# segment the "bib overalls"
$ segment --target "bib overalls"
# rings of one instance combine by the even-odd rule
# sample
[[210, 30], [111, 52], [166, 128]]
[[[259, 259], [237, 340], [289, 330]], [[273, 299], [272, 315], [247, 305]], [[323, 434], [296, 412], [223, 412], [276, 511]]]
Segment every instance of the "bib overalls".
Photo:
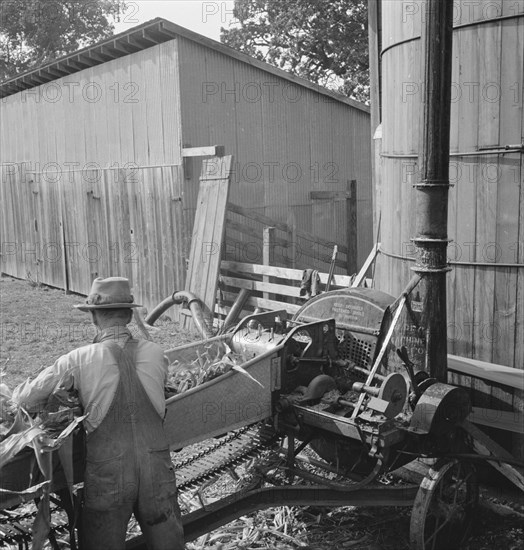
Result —
[[129, 339], [123, 348], [114, 342], [106, 341], [101, 344], [109, 347], [118, 364], [119, 381], [115, 396], [109, 410], [99, 426], [86, 437], [86, 466], [84, 482], [85, 489], [81, 536], [82, 550], [123, 550], [125, 546], [126, 531], [132, 512], [138, 520], [150, 550], [182, 550], [184, 546], [183, 532], [180, 511], [177, 500], [175, 475], [170, 458], [168, 443], [163, 428], [163, 422], [150, 400], [136, 373], [135, 358], [137, 341]]

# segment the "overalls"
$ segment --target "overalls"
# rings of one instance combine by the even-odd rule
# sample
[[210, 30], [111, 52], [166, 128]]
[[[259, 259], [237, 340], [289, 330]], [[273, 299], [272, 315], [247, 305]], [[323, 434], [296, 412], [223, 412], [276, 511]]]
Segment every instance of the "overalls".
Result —
[[150, 550], [182, 550], [184, 546], [183, 530], [177, 498], [175, 475], [170, 458], [168, 443], [163, 430], [162, 420], [153, 406], [136, 373], [135, 358], [137, 341], [129, 339], [123, 349], [113, 341], [106, 341], [101, 344], [109, 347], [118, 363], [119, 381], [115, 397], [107, 414], [100, 425], [88, 435], [86, 445], [87, 451], [84, 483], [85, 493], [82, 515], [81, 549], [86, 550], [124, 550], [127, 527], [131, 514], [135, 514]]

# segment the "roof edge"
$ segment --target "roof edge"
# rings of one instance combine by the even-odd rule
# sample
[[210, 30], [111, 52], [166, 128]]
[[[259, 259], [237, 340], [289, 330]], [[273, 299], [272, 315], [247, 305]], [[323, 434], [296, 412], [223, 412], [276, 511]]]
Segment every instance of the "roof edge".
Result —
[[155, 45], [175, 39], [179, 36], [200, 44], [264, 71], [353, 107], [369, 114], [371, 110], [369, 106], [278, 68], [236, 50], [224, 44], [183, 27], [163, 18], [156, 18], [133, 28], [61, 57], [55, 60], [20, 74], [0, 83], [0, 99], [27, 89], [33, 88], [94, 66], [141, 51]]
[[265, 71], [322, 94], [333, 98], [370, 114], [370, 107], [363, 103], [352, 99], [339, 93], [312, 82], [302, 77], [297, 76], [263, 61], [254, 58], [227, 45], [207, 37], [164, 19], [162, 19], [163, 24], [171, 31], [190, 40], [211, 48], [233, 58]]

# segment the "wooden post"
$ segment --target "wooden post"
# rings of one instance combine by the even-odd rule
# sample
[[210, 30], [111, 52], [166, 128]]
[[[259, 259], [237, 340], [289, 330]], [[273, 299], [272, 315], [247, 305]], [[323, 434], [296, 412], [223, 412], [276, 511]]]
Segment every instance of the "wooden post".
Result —
[[297, 249], [297, 242], [296, 221], [294, 212], [291, 209], [287, 217], [288, 233], [288, 239], [289, 243], [288, 250], [289, 267], [296, 269]]
[[357, 226], [357, 184], [356, 180], [347, 181], [346, 207], [347, 215], [347, 234], [346, 239], [347, 243], [347, 272], [349, 276], [357, 272]]
[[[274, 265], [274, 239], [275, 227], [263, 227], [263, 265], [269, 266]], [[275, 298], [271, 294], [264, 292], [262, 297], [265, 299], [271, 299]], [[271, 282], [270, 277], [263, 275], [263, 281], [267, 283]]]
[[425, 24], [422, 35], [422, 46], [424, 83], [423, 90], [423, 115], [420, 120], [421, 150], [419, 157], [420, 179], [416, 186], [416, 236], [412, 239], [416, 247], [417, 257], [414, 271], [422, 277], [419, 289], [422, 306], [421, 324], [426, 333], [426, 356], [425, 367], [431, 376], [442, 382], [447, 382], [447, 329], [446, 314], [447, 232], [447, 222], [449, 179], [449, 159], [453, 14], [453, 0], [427, 0]]

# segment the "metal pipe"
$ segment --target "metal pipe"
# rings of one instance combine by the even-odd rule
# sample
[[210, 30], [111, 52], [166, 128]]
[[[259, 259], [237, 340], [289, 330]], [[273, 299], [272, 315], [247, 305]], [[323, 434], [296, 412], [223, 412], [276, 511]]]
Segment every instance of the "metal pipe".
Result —
[[423, 73], [424, 78], [423, 112], [420, 122], [421, 148], [419, 160], [420, 178], [416, 187], [416, 236], [412, 239], [416, 247], [416, 264], [413, 270], [422, 277], [420, 284], [420, 295], [423, 302], [421, 324], [426, 330], [426, 369], [432, 377], [442, 382], [447, 382], [446, 274], [449, 269], [447, 265], [447, 229], [449, 177], [451, 89], [453, 17], [453, 0], [426, 0], [427, 11], [422, 36]]
[[165, 299], [154, 308], [151, 313], [147, 316], [145, 320], [147, 324], [152, 325], [156, 322], [160, 316], [172, 306], [176, 304], [180, 304], [183, 303], [183, 299], [177, 300], [174, 299], [175, 293], [172, 294], [172, 295]]
[[[487, 262], [466, 262], [460, 261], [448, 260], [448, 265], [455, 265], [473, 267], [481, 267], [504, 268], [524, 268], [524, 263], [509, 263]], [[385, 251], [381, 246], [378, 251], [385, 256], [390, 258], [397, 259], [404, 261], [415, 262], [417, 258], [392, 253]]]
[[175, 304], [181, 304], [186, 301], [192, 314], [193, 320], [198, 331], [199, 331], [203, 338], [207, 339], [213, 337], [214, 335], [208, 321], [205, 317], [201, 302], [195, 295], [187, 291], [176, 291], [169, 297], [165, 299], [153, 309], [146, 319], [146, 323], [153, 325], [156, 320], [168, 309]]
[[235, 324], [250, 294], [250, 290], [246, 289], [241, 289], [227, 316], [222, 326], [219, 331], [219, 334], [223, 334], [234, 324]]

